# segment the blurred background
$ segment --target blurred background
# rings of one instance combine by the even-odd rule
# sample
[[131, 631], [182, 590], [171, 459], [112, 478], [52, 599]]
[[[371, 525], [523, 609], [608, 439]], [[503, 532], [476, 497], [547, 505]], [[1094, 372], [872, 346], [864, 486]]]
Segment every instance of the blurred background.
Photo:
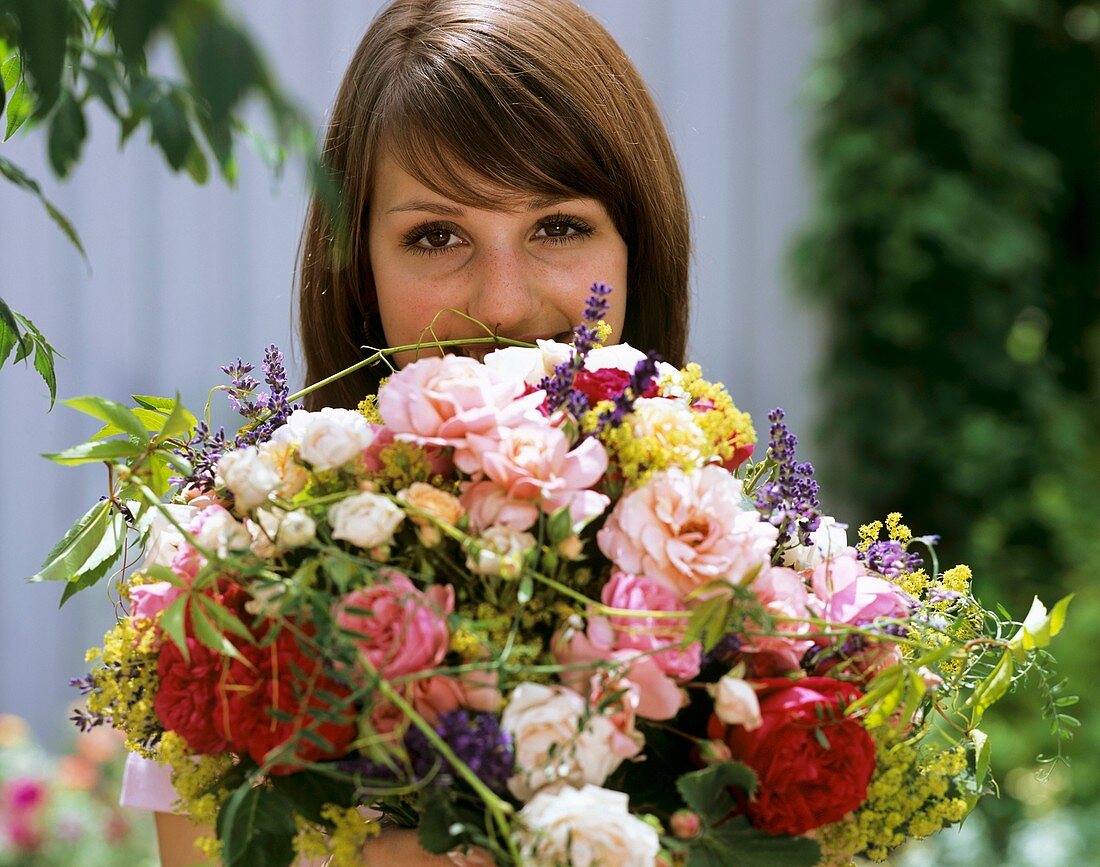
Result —
[[[907, 864], [1089, 864], [1100, 834], [1100, 725], [1089, 690], [1100, 632], [1100, 211], [1100, 3], [1012, 0], [950, 5], [929, 0], [693, 0], [583, 0], [634, 60], [658, 101], [681, 161], [692, 207], [694, 237], [692, 358], [727, 386], [766, 440], [767, 410], [781, 405], [824, 486], [823, 506], [852, 527], [898, 509], [916, 533], [942, 533], [941, 563], [969, 563], [981, 598], [1022, 618], [1035, 593], [1049, 603], [1074, 590], [1069, 625], [1054, 647], [1085, 723], [1065, 749], [1075, 762], [1043, 769], [1035, 760], [1059, 749], [1037, 717], [1037, 697], [1023, 694], [986, 720], [1002, 791], [963, 827], [895, 859]], [[263, 99], [241, 102], [240, 115], [260, 136], [243, 138], [229, 172], [217, 151], [209, 181], [172, 137], [170, 119], [138, 127], [120, 151], [118, 120], [97, 100], [84, 106], [84, 149], [68, 161], [53, 126], [29, 123], [0, 146], [0, 156], [19, 166], [72, 222], [87, 251], [87, 263], [50, 219], [35, 195], [0, 178], [0, 298], [34, 322], [58, 349], [58, 397], [97, 394], [125, 402], [130, 394], [180, 395], [196, 411], [222, 378], [217, 366], [239, 357], [258, 362], [269, 342], [286, 349], [293, 383], [300, 380], [291, 313], [295, 252], [310, 189], [304, 159], [293, 152], [278, 171]], [[26, 583], [57, 538], [107, 487], [97, 469], [64, 469], [38, 457], [87, 439], [95, 425], [62, 405], [49, 412], [48, 388], [29, 366], [8, 364], [0, 373], [0, 710], [0, 750], [74, 752], [68, 678], [84, 674], [83, 652], [98, 642], [114, 614], [102, 587], [80, 594], [58, 611], [61, 587]], [[319, 137], [343, 70], [380, 1], [224, 3], [279, 85]], [[149, 69], [179, 79], [180, 56], [167, 39], [150, 43]], [[204, 58], [213, 70], [241, 59], [231, 49]]]

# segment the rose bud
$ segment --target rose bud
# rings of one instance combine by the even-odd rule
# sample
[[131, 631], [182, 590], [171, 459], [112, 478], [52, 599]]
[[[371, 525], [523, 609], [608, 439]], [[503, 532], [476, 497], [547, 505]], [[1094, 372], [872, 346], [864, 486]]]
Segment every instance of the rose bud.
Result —
[[682, 809], [675, 812], [670, 818], [670, 827], [674, 836], [680, 839], [690, 839], [699, 835], [702, 826], [699, 816], [693, 811], [686, 809]]
[[720, 740], [704, 740], [699, 745], [700, 760], [706, 765], [718, 764], [732, 760], [732, 753], [728, 745], [724, 742]]

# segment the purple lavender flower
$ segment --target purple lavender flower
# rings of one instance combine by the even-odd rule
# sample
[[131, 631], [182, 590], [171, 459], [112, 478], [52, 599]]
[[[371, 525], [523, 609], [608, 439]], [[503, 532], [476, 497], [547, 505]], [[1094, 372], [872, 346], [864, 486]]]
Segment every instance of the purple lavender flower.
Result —
[[784, 411], [777, 407], [770, 412], [768, 417], [771, 423], [768, 455], [777, 465], [774, 477], [760, 486], [757, 492], [756, 506], [772, 525], [780, 529], [778, 545], [793, 541], [802, 546], [810, 543], [810, 534], [818, 528], [820, 521], [818, 493], [820, 485], [813, 479], [814, 469], [811, 463], [795, 461], [798, 438], [789, 431], [784, 421]]
[[923, 561], [918, 553], [906, 551], [900, 542], [893, 540], [881, 540], [873, 543], [864, 551], [858, 553], [857, 558], [865, 562], [868, 568], [888, 578], [895, 580], [905, 573], [912, 573], [923, 567]]
[[232, 380], [227, 392], [234, 409], [251, 423], [230, 443], [223, 428], [212, 434], [204, 421], [197, 424], [194, 435], [175, 452], [191, 464], [192, 471], [189, 476], [172, 478], [172, 483], [181, 486], [189, 485], [202, 489], [213, 488], [216, 463], [227, 451], [267, 442], [276, 430], [284, 425], [292, 411], [302, 408], [301, 404], [289, 404], [290, 392], [282, 353], [275, 344], [267, 346], [262, 366], [265, 380], [269, 389], [266, 393], [254, 393], [259, 384], [250, 374], [255, 367], [239, 359], [234, 363], [220, 368]]
[[613, 289], [604, 283], [596, 282], [591, 287], [581, 323], [573, 329], [573, 350], [567, 360], [555, 366], [553, 375], [543, 379], [538, 386], [547, 393], [546, 403], [547, 409], [552, 412], [564, 406], [576, 419], [590, 408], [587, 397], [573, 388], [573, 380], [576, 373], [584, 368], [585, 359], [597, 340], [596, 326], [607, 312], [610, 305], [608, 297]]
[[[494, 714], [473, 712], [461, 709], [441, 714], [435, 730], [460, 759], [493, 791], [503, 793], [507, 791], [507, 781], [514, 772], [514, 750], [510, 734], [500, 729], [498, 718]], [[438, 766], [439, 770], [433, 781], [435, 786], [448, 786], [454, 783], [454, 769], [439, 754], [419, 729], [411, 726], [406, 736], [406, 744], [415, 774], [422, 778], [428, 776]]]

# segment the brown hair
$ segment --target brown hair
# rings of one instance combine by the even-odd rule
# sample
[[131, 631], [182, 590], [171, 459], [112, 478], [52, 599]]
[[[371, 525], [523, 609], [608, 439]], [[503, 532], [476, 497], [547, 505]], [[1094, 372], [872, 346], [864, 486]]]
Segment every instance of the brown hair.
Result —
[[[383, 346], [368, 252], [368, 208], [375, 159], [384, 146], [407, 172], [435, 191], [470, 207], [494, 207], [487, 193], [456, 182], [456, 167], [484, 178], [488, 187], [550, 198], [594, 197], [604, 204], [628, 248], [628, 304], [623, 339], [641, 349], [656, 349], [667, 361], [681, 365], [687, 336], [689, 232], [686, 198], [672, 147], [650, 96], [633, 65], [603, 27], [570, 0], [396, 0], [376, 17], [354, 54], [334, 103], [322, 158], [338, 185], [341, 210], [333, 211], [319, 195], [311, 202], [300, 245], [299, 316], [307, 384], [318, 382], [366, 357], [362, 346]], [[307, 396], [307, 406], [353, 406], [376, 388], [384, 367], [380, 364], [345, 377]]]

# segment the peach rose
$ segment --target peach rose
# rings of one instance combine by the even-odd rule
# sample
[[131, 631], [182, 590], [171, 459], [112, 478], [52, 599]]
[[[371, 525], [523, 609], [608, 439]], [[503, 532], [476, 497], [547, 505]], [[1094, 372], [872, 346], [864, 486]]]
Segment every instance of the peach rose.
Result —
[[739, 585], [768, 564], [779, 530], [764, 521], [756, 510], [743, 504], [741, 482], [720, 467], [710, 465], [690, 474], [674, 468], [655, 474], [645, 485], [622, 496], [597, 536], [600, 549], [620, 570], [656, 579], [684, 595], [717, 579]]

